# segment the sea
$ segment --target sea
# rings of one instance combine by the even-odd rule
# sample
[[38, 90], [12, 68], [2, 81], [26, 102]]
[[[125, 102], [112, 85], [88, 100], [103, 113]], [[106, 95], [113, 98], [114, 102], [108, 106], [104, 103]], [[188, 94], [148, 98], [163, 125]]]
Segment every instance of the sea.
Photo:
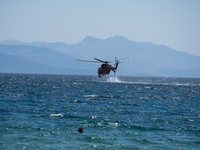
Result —
[[[144, 150], [168, 150], [173, 149], [177, 150], [181, 149], [186, 150], [200, 150], [200, 78], [187, 78], [124, 76], [109, 76], [105, 78], [98, 78], [97, 76], [67, 75], [31, 74], [12, 74], [0, 73], [0, 149], [4, 150], [20, 150], [24, 149], [37, 150], [58, 150], [95, 149], [110, 150], [125, 149]], [[84, 132], [81, 134], [77, 131], [81, 126]]]

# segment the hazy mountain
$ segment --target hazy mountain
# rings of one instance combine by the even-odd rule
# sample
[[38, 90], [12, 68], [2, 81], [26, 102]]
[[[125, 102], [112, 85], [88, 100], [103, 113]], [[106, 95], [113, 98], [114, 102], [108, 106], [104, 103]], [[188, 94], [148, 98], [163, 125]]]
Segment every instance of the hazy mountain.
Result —
[[[117, 74], [126, 75], [144, 75], [167, 76], [194, 77], [200, 77], [200, 57], [189, 54], [175, 50], [163, 45], [157, 45], [147, 42], [135, 42], [121, 36], [116, 36], [106, 39], [100, 39], [89, 36], [82, 41], [76, 44], [68, 44], [57, 42], [58, 43], [38, 42], [29, 43], [29, 46], [24, 46], [24, 48], [22, 44], [17, 53], [14, 54], [14, 55], [23, 57], [35, 61], [55, 67], [60, 68], [83, 68], [92, 70], [96, 71], [100, 64], [96, 64], [80, 62], [77, 62], [77, 59], [84, 59], [93, 60], [94, 57], [104, 60], [114, 60], [115, 56], [122, 60], [131, 59], [135, 59], [132, 61], [128, 61], [119, 65], [118, 72]], [[28, 49], [32, 52], [25, 52], [19, 51], [23, 49], [25, 51]], [[1, 50], [2, 49], [0, 46], [0, 51], [7, 53]], [[12, 48], [9, 49], [14, 49], [14, 47]]]
[[30, 43], [19, 41], [21, 40], [8, 39], [6, 40], [2, 40], [4, 41], [0, 42], [0, 44], [9, 45], [17, 45], [24, 44], [22, 45], [28, 44]]
[[69, 69], [87, 69], [91, 66], [85, 68], [84, 64], [77, 65], [77, 58], [73, 58], [64, 54], [58, 52], [54, 50], [42, 47], [38, 47], [26, 45], [6, 45], [0, 44], [0, 52], [7, 54], [13, 55], [15, 56], [19, 56], [35, 62], [41, 63], [55, 68], [62, 69], [68, 68]]
[[59, 69], [45, 65], [41, 63], [39, 63], [29, 60], [25, 58], [20, 57], [7, 54], [1, 53], [0, 51], [0, 72], [3, 73], [32, 73], [49, 74], [88, 74], [88, 72], [92, 74], [94, 74], [94, 72], [89, 70], [79, 69]]
[[23, 58], [11, 55], [2, 53], [0, 53], [0, 72], [11, 73], [48, 73], [56, 71], [56, 69], [52, 67], [47, 66], [39, 63], [34, 62], [30, 60]]

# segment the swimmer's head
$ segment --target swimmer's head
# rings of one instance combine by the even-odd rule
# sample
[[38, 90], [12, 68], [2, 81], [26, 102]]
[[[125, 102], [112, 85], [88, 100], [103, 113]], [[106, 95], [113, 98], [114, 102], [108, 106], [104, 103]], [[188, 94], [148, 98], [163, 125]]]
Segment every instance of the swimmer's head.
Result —
[[79, 133], [83, 133], [83, 128], [81, 126], [78, 130]]

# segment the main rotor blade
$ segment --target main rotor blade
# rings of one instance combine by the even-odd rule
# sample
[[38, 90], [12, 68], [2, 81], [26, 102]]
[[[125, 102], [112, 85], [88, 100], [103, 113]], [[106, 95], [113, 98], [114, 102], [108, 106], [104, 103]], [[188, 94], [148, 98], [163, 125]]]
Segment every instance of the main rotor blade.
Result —
[[95, 58], [94, 59], [103, 63], [104, 63], [106, 62], [99, 59]]
[[115, 62], [113, 61], [105, 61], [95, 58], [94, 59], [103, 63], [109, 64], [107, 63]]
[[96, 61], [92, 61], [84, 60], [77, 60], [79, 61], [86, 62], [99, 63], [101, 62]]
[[135, 59], [129, 59], [127, 60], [122, 60], [122, 63], [127, 61], [131, 61]]

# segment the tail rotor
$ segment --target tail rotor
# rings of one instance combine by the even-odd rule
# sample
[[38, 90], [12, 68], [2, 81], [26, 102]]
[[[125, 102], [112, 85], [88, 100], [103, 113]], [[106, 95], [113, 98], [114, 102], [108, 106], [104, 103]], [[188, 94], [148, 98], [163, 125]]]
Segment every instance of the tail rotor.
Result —
[[115, 62], [114, 66], [116, 66], [120, 63], [124, 63], [123, 62], [119, 62], [121, 61], [117, 60], [117, 57], [115, 57]]

